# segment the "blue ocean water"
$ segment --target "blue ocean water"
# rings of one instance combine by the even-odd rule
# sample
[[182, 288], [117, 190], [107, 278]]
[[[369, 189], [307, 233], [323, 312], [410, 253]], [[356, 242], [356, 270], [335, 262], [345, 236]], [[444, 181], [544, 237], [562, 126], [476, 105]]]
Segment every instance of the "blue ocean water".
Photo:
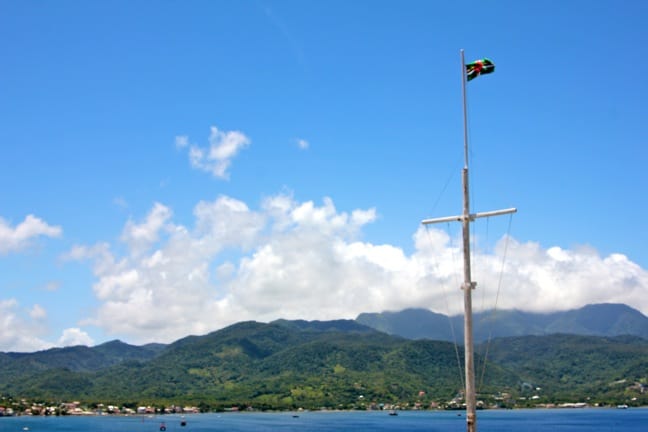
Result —
[[[199, 414], [185, 416], [187, 426], [181, 426], [181, 416], [169, 415], [150, 417], [128, 416], [48, 417], [0, 417], [0, 432], [19, 431], [41, 432], [51, 431], [86, 432], [102, 431], [123, 432], [158, 432], [163, 422], [167, 432], [209, 432], [213, 431], [250, 432], [280, 431], [287, 432], [372, 431], [466, 431], [465, 418], [453, 411], [428, 412], [414, 411], [401, 411], [398, 416], [390, 416], [385, 412], [327, 412]], [[606, 431], [648, 432], [648, 409], [577, 409], [539, 410], [492, 410], [478, 412], [478, 430], [486, 432], [543, 431], [575, 432], [579, 431], [600, 432]]]

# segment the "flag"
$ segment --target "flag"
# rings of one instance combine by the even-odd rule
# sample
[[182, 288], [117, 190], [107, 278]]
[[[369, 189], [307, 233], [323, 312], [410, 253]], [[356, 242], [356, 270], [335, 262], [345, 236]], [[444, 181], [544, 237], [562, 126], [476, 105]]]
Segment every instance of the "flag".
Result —
[[488, 74], [494, 72], [495, 68], [494, 63], [490, 59], [484, 58], [465, 65], [467, 77], [467, 81], [471, 80], [482, 74]]

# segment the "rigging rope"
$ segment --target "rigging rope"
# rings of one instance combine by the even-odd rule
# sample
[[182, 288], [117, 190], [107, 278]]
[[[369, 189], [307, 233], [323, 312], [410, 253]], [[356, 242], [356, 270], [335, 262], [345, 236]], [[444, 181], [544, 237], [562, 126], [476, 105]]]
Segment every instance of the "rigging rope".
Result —
[[[490, 218], [487, 217], [485, 221], [486, 226], [486, 230], [484, 244], [486, 245], [487, 249], [484, 254], [486, 254], [491, 251], [490, 250], [489, 245], [490, 245], [489, 238], [489, 231], [490, 223], [489, 225]], [[481, 311], [485, 310], [486, 298], [486, 284], [482, 284], [481, 295]]]
[[442, 198], [445, 194], [446, 190], [450, 183], [456, 175], [456, 170], [452, 170], [448, 175], [445, 183], [439, 193], [436, 200], [434, 202], [431, 209], [430, 214], [434, 214], [435, 211], [438, 205]]
[[[505, 263], [506, 260], [510, 236], [513, 214], [509, 214], [509, 219], [504, 248], [499, 275], [494, 307], [491, 316], [494, 318], [497, 312], [498, 302], [501, 290], [502, 283]], [[478, 389], [482, 389], [485, 374], [488, 355], [492, 338], [492, 320], [489, 329], [489, 334], [483, 359], [482, 371], [481, 374]]]
[[[465, 388], [464, 378], [462, 365], [456, 334], [449, 311], [450, 309], [448, 299], [449, 298], [448, 293], [444, 284], [442, 284], [444, 302], [446, 310], [446, 314], [451, 332], [459, 373], [462, 388]], [[452, 180], [456, 177], [457, 171], [453, 169], [449, 173], [444, 184], [432, 206], [431, 213], [432, 215], [438, 206]], [[457, 268], [457, 259], [453, 249], [451, 247], [452, 253], [452, 259], [454, 267]], [[426, 233], [431, 245], [432, 243], [429, 225], [426, 225]], [[453, 272], [456, 286], [460, 286], [457, 272]], [[450, 232], [450, 224], [446, 223], [446, 228], [449, 238], [452, 239]], [[451, 164], [451, 166], [455, 166], [455, 164]]]
[[[484, 222], [486, 227], [484, 243], [486, 246], [486, 250], [484, 251], [484, 255], [487, 256], [489, 252], [493, 252], [492, 251], [489, 246], [490, 244], [489, 237], [490, 217], [486, 217]], [[485, 312], [486, 308], [486, 293], [489, 288], [488, 282], [482, 283], [480, 282], [481, 289], [479, 290], [481, 294], [481, 301], [480, 310]], [[477, 260], [474, 267], [475, 271], [474, 274], [479, 274], [481, 269], [477, 267], [477, 263], [484, 264], [485, 259]], [[482, 366], [480, 363], [481, 357], [477, 357], [475, 360], [475, 364], [477, 371]], [[475, 230], [474, 237], [475, 244], [477, 235]], [[487, 265], [484, 265], [480, 268], [487, 268]], [[473, 250], [476, 250], [476, 247], [473, 247]]]
[[[461, 357], [459, 353], [459, 347], [457, 343], [457, 338], [450, 314], [450, 305], [448, 301], [449, 296], [445, 284], [440, 284], [443, 291], [443, 300], [445, 304], [446, 314], [450, 328], [450, 333], [452, 333], [452, 341], [454, 345], [455, 355], [457, 359], [457, 366], [459, 369], [459, 376], [461, 380], [461, 388], [465, 387], [463, 375], [463, 369], [461, 366]], [[452, 258], [453, 266], [457, 268], [457, 256], [453, 248], [451, 248], [452, 252]], [[425, 226], [425, 230], [431, 245], [432, 243], [432, 239], [430, 235], [430, 229], [428, 225]], [[451, 273], [454, 275], [456, 285], [459, 285], [458, 275], [456, 271]], [[449, 238], [452, 239], [450, 232], [450, 224], [446, 223], [446, 228]]]
[[[449, 299], [445, 284], [442, 284], [443, 296], [446, 312], [445, 310], [452, 336], [452, 340], [454, 347], [461, 383], [461, 387], [465, 388], [462, 364], [460, 355], [455, 331], [449, 311], [450, 311], [448, 297]], [[451, 247], [453, 264], [456, 269], [457, 265], [456, 253]], [[456, 286], [459, 286], [458, 272], [451, 272], [454, 276]], [[432, 241], [428, 225], [426, 225], [426, 233], [431, 245]], [[450, 232], [450, 224], [446, 222], [446, 230], [450, 239], [452, 239]]]
[[[460, 380], [461, 384], [461, 388], [465, 388], [464, 371], [462, 364], [456, 335], [450, 314], [449, 304], [447, 298], [448, 297], [447, 292], [444, 288], [444, 294], [446, 298], [446, 311], [450, 326], [452, 335], [455, 352], [459, 373]], [[457, 259], [457, 254], [455, 253], [455, 249], [451, 247], [453, 264], [453, 268], [458, 268]], [[454, 286], [460, 286], [459, 276], [459, 272], [455, 271], [452, 273], [454, 276], [455, 282]], [[446, 230], [450, 239], [452, 239], [450, 232], [450, 225], [448, 222], [446, 225]]]

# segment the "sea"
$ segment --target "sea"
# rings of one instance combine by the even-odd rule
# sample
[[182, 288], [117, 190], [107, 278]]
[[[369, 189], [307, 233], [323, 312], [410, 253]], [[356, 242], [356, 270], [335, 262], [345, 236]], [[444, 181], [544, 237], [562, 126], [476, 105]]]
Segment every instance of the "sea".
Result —
[[[455, 411], [399, 411], [397, 415], [390, 415], [386, 412], [337, 412], [307, 411], [290, 413], [239, 413], [207, 414], [148, 416], [73, 416], [55, 417], [31, 416], [0, 417], [0, 432], [43, 431], [91, 432], [100, 431], [123, 432], [206, 432], [210, 431], [253, 432], [277, 431], [282, 432], [377, 431], [444, 431], [466, 431], [465, 416]], [[576, 409], [495, 410], [479, 411], [477, 429], [484, 432], [543, 431], [575, 432], [579, 431], [598, 432], [607, 431], [648, 432], [648, 408], [613, 409], [595, 408]]]

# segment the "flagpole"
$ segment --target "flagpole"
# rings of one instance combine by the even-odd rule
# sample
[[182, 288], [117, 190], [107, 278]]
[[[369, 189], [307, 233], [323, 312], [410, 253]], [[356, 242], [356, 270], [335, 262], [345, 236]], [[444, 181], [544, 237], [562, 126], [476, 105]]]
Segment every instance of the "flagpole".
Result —
[[467, 169], [468, 167], [468, 139], [467, 116], [467, 110], [466, 77], [466, 72], [464, 55], [464, 51], [462, 48], [460, 51], [461, 58], [462, 78], [462, 86], [463, 108], [464, 139], [464, 168]]
[[473, 333], [472, 312], [472, 291], [476, 285], [471, 279], [470, 238], [470, 220], [468, 161], [468, 134], [467, 117], [466, 74], [464, 52], [462, 48], [461, 52], [461, 66], [462, 82], [464, 129], [464, 167], [462, 173], [463, 195], [463, 207], [462, 228], [464, 272], [464, 282], [462, 286], [464, 293], [464, 346], [465, 368], [465, 392], [467, 432], [476, 432], [476, 406]]
[[[470, 223], [478, 218], [503, 215], [517, 212], [517, 208], [511, 208], [471, 214], [469, 205], [468, 146], [467, 106], [466, 87], [467, 77], [463, 50], [460, 51], [461, 61], [464, 128], [464, 166], [462, 172], [463, 200], [463, 211], [461, 215], [427, 219], [421, 222], [426, 225], [454, 221], [462, 222], [463, 255], [464, 271], [464, 281], [461, 287], [464, 292], [464, 346], [465, 368], [465, 392], [467, 432], [476, 432], [476, 400], [473, 329], [472, 302], [472, 291], [476, 286], [476, 282], [472, 282], [470, 251]], [[483, 73], [490, 73], [492, 70]]]

